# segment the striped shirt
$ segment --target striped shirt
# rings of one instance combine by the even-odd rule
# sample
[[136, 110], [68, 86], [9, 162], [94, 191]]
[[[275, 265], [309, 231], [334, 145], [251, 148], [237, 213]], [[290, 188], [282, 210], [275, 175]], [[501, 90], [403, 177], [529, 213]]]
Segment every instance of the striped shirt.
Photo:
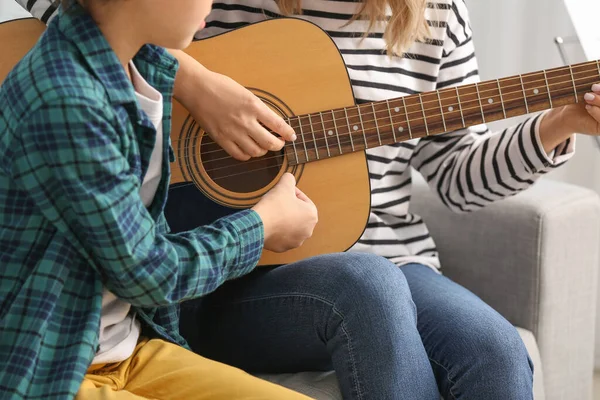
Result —
[[[570, 158], [574, 150], [574, 141], [570, 139], [558, 146], [549, 158], [541, 145], [538, 132], [541, 119], [539, 115], [502, 132], [491, 132], [483, 125], [438, 136], [367, 150], [372, 192], [372, 207], [367, 229], [351, 250], [375, 253], [386, 257], [400, 265], [411, 262], [423, 263], [437, 269], [440, 265], [435, 244], [423, 220], [409, 211], [412, 168], [420, 172], [443, 203], [453, 211], [464, 212], [476, 210], [492, 202], [515, 194], [528, 187], [541, 176]], [[430, 28], [429, 40], [414, 43], [403, 57], [388, 57], [384, 52], [383, 25], [377, 26], [364, 40], [362, 36], [368, 26], [368, 21], [347, 22], [359, 9], [361, 3], [353, 1], [302, 0], [303, 12], [298, 17], [316, 24], [330, 35], [339, 49], [347, 66], [355, 98], [360, 103], [387, 99], [460, 85], [478, 82], [479, 78], [468, 12], [464, 0], [436, 0], [428, 3], [425, 15]], [[206, 28], [199, 33], [198, 38], [210, 37], [251, 23], [282, 16], [274, 0], [217, 0], [207, 20]]]

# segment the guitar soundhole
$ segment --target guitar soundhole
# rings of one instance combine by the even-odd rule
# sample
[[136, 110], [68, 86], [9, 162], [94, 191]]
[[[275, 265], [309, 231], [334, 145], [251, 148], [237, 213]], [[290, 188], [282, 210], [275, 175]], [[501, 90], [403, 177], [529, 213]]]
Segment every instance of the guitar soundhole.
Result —
[[213, 181], [223, 188], [238, 193], [250, 193], [262, 189], [274, 180], [277, 176], [282, 167], [284, 160], [283, 152], [269, 152], [265, 155], [259, 158], [252, 158], [247, 161], [240, 161], [236, 160], [229, 155], [207, 135], [204, 135], [200, 147], [201, 158], [206, 172]]

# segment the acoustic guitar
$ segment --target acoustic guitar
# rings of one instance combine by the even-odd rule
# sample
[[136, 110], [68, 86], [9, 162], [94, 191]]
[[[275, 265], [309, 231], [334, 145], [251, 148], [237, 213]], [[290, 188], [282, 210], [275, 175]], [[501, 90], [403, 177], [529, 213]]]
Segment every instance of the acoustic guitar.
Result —
[[[192, 43], [185, 51], [211, 70], [227, 75], [248, 88], [285, 119], [296, 131], [298, 139], [285, 145], [283, 150], [244, 162], [236, 161], [216, 145], [184, 108], [175, 101], [171, 139], [177, 160], [172, 165], [169, 198], [165, 212], [170, 225], [174, 232], [187, 230], [253, 205], [273, 186], [284, 172], [292, 172], [299, 186], [318, 205], [319, 221], [312, 237], [299, 248], [280, 254], [264, 251], [260, 265], [289, 263], [314, 255], [347, 250], [361, 237], [367, 222], [370, 208], [370, 188], [365, 150], [381, 146], [442, 133], [480, 124], [583, 101], [583, 96], [593, 83], [600, 82], [600, 61], [590, 62], [365, 104], [356, 105], [345, 65], [333, 41], [317, 26], [299, 19], [273, 19], [251, 25], [208, 39]], [[34, 44], [44, 28], [38, 20], [26, 19], [0, 24], [0, 81]]]

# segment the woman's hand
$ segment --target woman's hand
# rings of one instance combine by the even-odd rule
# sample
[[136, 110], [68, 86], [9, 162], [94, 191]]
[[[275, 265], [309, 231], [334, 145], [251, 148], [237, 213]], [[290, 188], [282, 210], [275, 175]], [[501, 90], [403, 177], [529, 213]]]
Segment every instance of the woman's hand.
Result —
[[540, 126], [540, 139], [544, 148], [548, 154], [554, 150], [558, 145], [575, 133], [598, 136], [600, 135], [600, 84], [593, 84], [589, 93], [584, 96], [585, 103], [574, 104], [551, 110], [544, 117]]
[[[283, 146], [285, 140], [295, 140], [296, 136], [292, 128], [279, 116], [249, 91], [228, 77], [208, 70], [193, 58], [182, 51], [169, 50], [178, 60], [180, 64], [175, 83], [174, 96], [190, 112], [192, 116], [212, 138], [219, 145], [233, 157], [239, 160], [247, 160], [252, 157], [258, 157], [263, 155], [268, 151], [279, 151]], [[282, 137], [276, 136], [268, 131], [266, 127]]]
[[586, 103], [585, 109], [587, 113], [587, 117], [582, 117], [581, 121], [581, 127], [579, 132], [592, 135], [600, 135], [600, 84], [593, 84], [591, 92], [585, 94], [584, 98], [587, 104]]

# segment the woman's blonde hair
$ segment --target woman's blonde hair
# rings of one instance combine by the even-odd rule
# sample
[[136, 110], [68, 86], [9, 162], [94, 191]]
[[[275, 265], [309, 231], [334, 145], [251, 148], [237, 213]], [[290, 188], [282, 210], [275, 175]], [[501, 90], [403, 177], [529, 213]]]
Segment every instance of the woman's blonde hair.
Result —
[[[428, 25], [424, 15], [427, 2], [427, 0], [363, 0], [362, 5], [358, 13], [348, 23], [356, 20], [369, 19], [369, 25], [368, 30], [365, 34], [365, 37], [373, 28], [377, 24], [387, 20], [386, 13], [386, 6], [390, 7], [392, 14], [387, 23], [384, 35], [388, 54], [401, 55], [417, 40], [425, 40], [429, 32]], [[275, 0], [284, 15], [301, 14], [301, 0]]]

